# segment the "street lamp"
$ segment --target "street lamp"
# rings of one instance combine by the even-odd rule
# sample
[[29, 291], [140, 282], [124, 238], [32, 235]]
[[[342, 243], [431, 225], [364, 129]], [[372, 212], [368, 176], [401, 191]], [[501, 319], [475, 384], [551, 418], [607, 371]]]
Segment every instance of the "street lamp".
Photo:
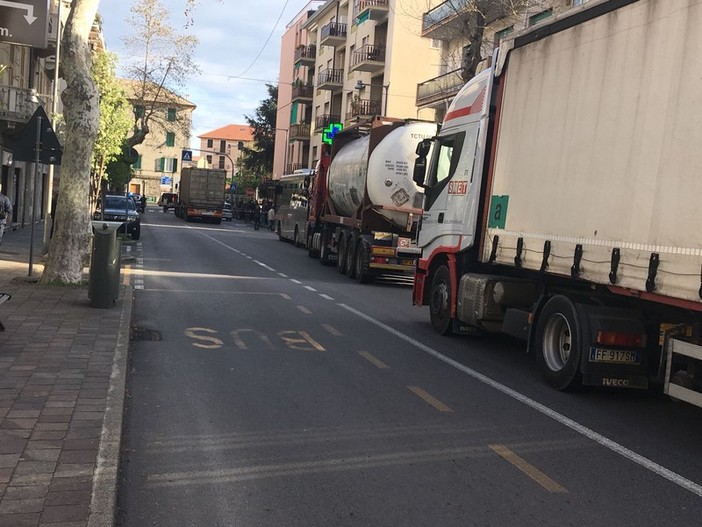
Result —
[[379, 86], [383, 88], [385, 92], [383, 107], [383, 116], [387, 116], [388, 91], [390, 84], [385, 85], [379, 84], [370, 84], [366, 83], [361, 80], [358, 80], [355, 86], [355, 90], [360, 91], [366, 87], [370, 87]]

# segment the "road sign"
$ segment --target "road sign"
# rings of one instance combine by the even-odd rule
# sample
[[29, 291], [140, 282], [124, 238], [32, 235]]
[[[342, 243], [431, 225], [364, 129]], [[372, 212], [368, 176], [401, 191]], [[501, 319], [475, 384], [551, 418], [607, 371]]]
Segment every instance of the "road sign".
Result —
[[49, 0], [0, 0], [0, 42], [5, 42], [30, 46], [37, 48], [47, 48]]
[[182, 152], [181, 156], [181, 160], [184, 162], [192, 162], [192, 152], [191, 150], [183, 149]]
[[52, 127], [49, 119], [42, 106], [39, 106], [29, 121], [19, 133], [16, 137], [13, 152], [14, 160], [31, 162], [36, 160], [36, 154], [35, 150], [36, 144], [37, 126], [40, 120], [41, 131], [40, 132], [40, 145], [39, 159], [40, 163], [57, 165], [61, 165], [62, 148]]
[[163, 186], [170, 186], [172, 183], [172, 178], [168, 176], [164, 176], [160, 178], [160, 185]]

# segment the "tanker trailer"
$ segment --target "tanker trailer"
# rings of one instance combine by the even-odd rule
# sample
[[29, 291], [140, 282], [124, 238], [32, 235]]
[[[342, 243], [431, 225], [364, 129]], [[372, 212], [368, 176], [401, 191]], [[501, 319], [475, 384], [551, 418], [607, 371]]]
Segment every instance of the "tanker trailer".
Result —
[[318, 256], [322, 265], [336, 263], [338, 271], [363, 283], [383, 274], [413, 274], [420, 252], [414, 242], [418, 222], [421, 217], [423, 195], [421, 190], [413, 181], [412, 169], [417, 145], [422, 139], [435, 137], [437, 125], [431, 122], [376, 117], [346, 129], [334, 136], [331, 151], [324, 149], [319, 161], [312, 194], [307, 240], [311, 256]]

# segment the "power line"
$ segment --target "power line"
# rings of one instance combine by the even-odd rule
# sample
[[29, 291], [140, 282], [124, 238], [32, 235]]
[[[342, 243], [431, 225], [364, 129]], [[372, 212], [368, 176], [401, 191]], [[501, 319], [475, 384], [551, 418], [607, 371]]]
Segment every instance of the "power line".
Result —
[[289, 2], [289, 0], [286, 0], [283, 6], [276, 22], [273, 28], [269, 34], [261, 49], [250, 65], [240, 74], [232, 78], [239, 78], [246, 74], [255, 64], [262, 54], [268, 44], [280, 21]]

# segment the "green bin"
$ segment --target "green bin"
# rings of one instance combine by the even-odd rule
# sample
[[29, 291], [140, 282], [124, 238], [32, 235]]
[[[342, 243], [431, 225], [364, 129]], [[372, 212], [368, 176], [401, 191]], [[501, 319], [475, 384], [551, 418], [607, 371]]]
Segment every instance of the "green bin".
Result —
[[93, 231], [93, 241], [89, 274], [89, 283], [88, 294], [90, 301], [90, 307], [97, 308], [112, 308], [119, 296], [121, 252], [121, 241], [117, 238], [116, 232], [123, 222], [97, 221], [92, 221]]

